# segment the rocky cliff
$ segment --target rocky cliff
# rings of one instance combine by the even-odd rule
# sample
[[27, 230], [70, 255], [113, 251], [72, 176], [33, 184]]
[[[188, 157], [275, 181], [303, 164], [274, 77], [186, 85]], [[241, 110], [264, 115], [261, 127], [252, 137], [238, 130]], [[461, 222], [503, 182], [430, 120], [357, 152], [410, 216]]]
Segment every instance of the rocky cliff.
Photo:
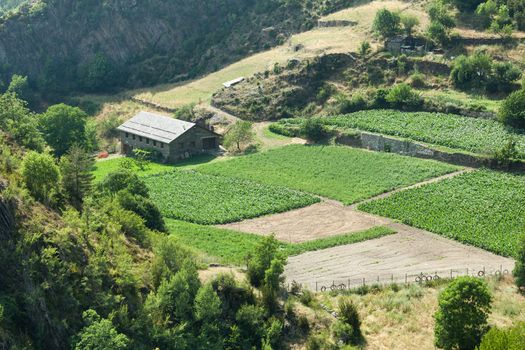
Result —
[[[31, 5], [25, 5], [16, 13], [0, 22], [0, 75], [5, 82], [13, 73], [28, 75], [33, 83], [42, 90], [61, 91], [68, 89], [101, 90], [114, 85], [134, 87], [178, 80], [216, 69], [253, 51], [260, 50], [283, 41], [290, 33], [313, 26], [319, 8], [314, 0], [307, 5], [300, 1], [276, 0], [140, 0], [42, 0]], [[322, 11], [341, 5], [349, 1], [334, 0], [323, 3]]]

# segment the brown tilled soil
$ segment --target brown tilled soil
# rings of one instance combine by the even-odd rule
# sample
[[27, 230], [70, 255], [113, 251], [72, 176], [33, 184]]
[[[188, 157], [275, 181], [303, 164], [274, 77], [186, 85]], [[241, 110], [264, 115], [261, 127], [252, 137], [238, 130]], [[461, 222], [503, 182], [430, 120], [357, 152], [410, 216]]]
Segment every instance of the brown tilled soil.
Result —
[[368, 229], [377, 226], [388, 224], [389, 220], [360, 212], [336, 202], [328, 201], [323, 202], [304, 208], [283, 213], [244, 221], [243, 222], [223, 225], [221, 227], [235, 230], [243, 232], [265, 235], [275, 234], [277, 239], [286, 242], [298, 243], [340, 234], [356, 232]]
[[460, 274], [476, 274], [485, 268], [488, 273], [499, 270], [511, 272], [514, 266], [514, 261], [474, 247], [469, 246], [417, 229], [402, 224], [392, 223], [390, 227], [396, 229], [399, 233], [374, 240], [312, 252], [289, 258], [285, 271], [287, 282], [296, 281], [314, 290], [322, 286], [343, 283], [347, 285], [349, 280], [352, 287], [358, 286], [365, 278], [366, 284], [372, 284], [379, 278], [381, 283], [395, 282], [405, 282], [405, 275], [409, 275], [408, 282], [412, 282], [419, 273], [434, 275], [437, 273], [440, 277], [449, 277], [451, 268], [453, 276]]

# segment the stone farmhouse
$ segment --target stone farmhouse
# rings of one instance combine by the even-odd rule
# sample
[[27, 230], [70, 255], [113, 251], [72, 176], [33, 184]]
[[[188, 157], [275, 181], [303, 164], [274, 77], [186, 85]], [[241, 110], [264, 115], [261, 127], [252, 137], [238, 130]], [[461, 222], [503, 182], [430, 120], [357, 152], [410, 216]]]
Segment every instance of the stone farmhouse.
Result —
[[117, 128], [120, 134], [121, 148], [123, 154], [132, 155], [134, 149], [142, 149], [150, 151], [159, 156], [164, 162], [174, 162], [185, 159], [197, 154], [207, 153], [219, 150], [221, 136], [213, 131], [194, 123], [176, 119], [153, 113], [147, 112], [141, 112]]

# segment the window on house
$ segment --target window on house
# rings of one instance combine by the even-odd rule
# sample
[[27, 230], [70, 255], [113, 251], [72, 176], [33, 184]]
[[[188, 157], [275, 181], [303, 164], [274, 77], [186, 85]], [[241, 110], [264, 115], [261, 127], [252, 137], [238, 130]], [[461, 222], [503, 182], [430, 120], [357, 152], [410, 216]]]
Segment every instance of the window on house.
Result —
[[191, 146], [192, 148], [196, 148], [196, 142], [195, 141], [191, 141]]
[[153, 141], [153, 146], [155, 146], [156, 148], [157, 144], [156, 141]]
[[126, 131], [125, 136], [127, 139], [129, 136], [129, 135]]
[[136, 138], [136, 137], [133, 133], [132, 138], [134, 141]]
[[139, 137], [139, 141], [142, 142], [143, 140], [143, 139], [140, 135]]
[[150, 139], [146, 138], [146, 143], [149, 144], [150, 143]]

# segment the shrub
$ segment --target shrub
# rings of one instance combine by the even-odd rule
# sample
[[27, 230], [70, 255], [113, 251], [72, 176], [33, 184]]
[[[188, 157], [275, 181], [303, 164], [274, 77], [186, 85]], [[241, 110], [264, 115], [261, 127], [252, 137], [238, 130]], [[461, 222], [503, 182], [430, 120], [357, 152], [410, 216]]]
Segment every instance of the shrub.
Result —
[[129, 340], [124, 334], [120, 334], [115, 328], [110, 320], [101, 318], [95, 311], [90, 309], [83, 313], [83, 318], [86, 325], [76, 337], [76, 341], [74, 347], [75, 350], [123, 350], [128, 348]]
[[314, 299], [314, 295], [313, 294], [310, 290], [306, 289], [303, 289], [303, 290], [299, 297], [299, 301], [304, 305], [306, 306], [310, 306], [312, 303]]
[[522, 322], [509, 329], [504, 329], [494, 328], [489, 331], [483, 338], [478, 350], [497, 350], [501, 349], [512, 350], [516, 350], [523, 349], [523, 344], [525, 344], [525, 323]]
[[523, 234], [520, 239], [518, 245], [518, 250], [516, 258], [516, 264], [515, 268], [513, 272], [515, 278], [515, 282], [521, 293], [525, 295], [525, 234]]
[[405, 14], [401, 16], [401, 22], [403, 26], [403, 29], [407, 35], [411, 36], [413, 32], [415, 27], [417, 27], [420, 23], [419, 19], [415, 15]]
[[367, 102], [363, 96], [356, 94], [349, 99], [345, 97], [347, 96], [341, 95], [338, 98], [338, 104], [337, 108], [339, 114], [346, 114], [359, 111], [367, 108]]
[[492, 297], [485, 282], [479, 279], [472, 277], [460, 277], [450, 283], [443, 292], [439, 295], [439, 308], [435, 315], [435, 346], [448, 350], [455, 349], [474, 349], [480, 342], [482, 337], [486, 332], [488, 328], [487, 321], [491, 308]]
[[359, 52], [360, 56], [364, 57], [368, 55], [371, 51], [371, 47], [370, 42], [369, 42], [365, 40], [365, 41], [362, 42], [359, 47]]
[[34, 152], [27, 153], [22, 162], [21, 169], [22, 178], [32, 196], [37, 200], [45, 204], [52, 204], [58, 192], [58, 186], [60, 179], [60, 174], [59, 169], [51, 155]]
[[380, 35], [385, 38], [389, 38], [394, 36], [400, 32], [401, 18], [399, 14], [400, 13], [392, 12], [385, 8], [378, 10], [373, 23], [373, 30]]
[[123, 190], [127, 190], [131, 193], [144, 197], [149, 197], [149, 191], [145, 183], [135, 174], [130, 171], [125, 169], [122, 169], [111, 173], [107, 175], [101, 183], [99, 183], [98, 188], [99, 191], [106, 194], [114, 195]]
[[515, 82], [519, 80], [522, 76], [521, 70], [510, 62], [497, 62], [493, 64], [491, 77], [487, 84], [487, 90], [490, 92], [508, 92], [512, 90]]
[[391, 88], [386, 98], [387, 102], [389, 102], [391, 106], [396, 108], [410, 110], [416, 109], [418, 107], [422, 105], [422, 100], [419, 94], [414, 91], [410, 86], [404, 83], [401, 83]]
[[521, 90], [513, 93], [506, 98], [501, 105], [498, 115], [500, 121], [507, 125], [521, 129], [525, 129], [525, 89]]
[[165, 232], [166, 230], [165, 224], [162, 216], [156, 204], [151, 200], [142, 196], [132, 194], [127, 190], [123, 190], [118, 193], [117, 198], [118, 202], [122, 208], [133, 212], [143, 218], [146, 226], [150, 229]]
[[[236, 315], [237, 327], [238, 325], [241, 337], [245, 344], [249, 345], [253, 344], [260, 344], [263, 335], [264, 313], [264, 309], [258, 306], [250, 305], [243, 305], [238, 311]], [[246, 348], [251, 348], [250, 346]]]
[[228, 129], [224, 139], [224, 145], [229, 151], [236, 152], [241, 152], [243, 148], [250, 144], [255, 139], [255, 135], [252, 129], [252, 123], [245, 121], [238, 121]]
[[475, 88], [484, 88], [490, 78], [492, 69], [492, 59], [485, 53], [479, 52], [469, 57], [462, 55], [457, 57], [453, 64], [450, 77], [455, 86], [462, 89]]
[[509, 168], [510, 162], [515, 159], [518, 159], [519, 155], [518, 146], [517, 142], [515, 138], [510, 138], [501, 148], [496, 150], [493, 155], [494, 160], [496, 160], [500, 166]]
[[316, 142], [320, 141], [326, 137], [326, 132], [323, 124], [319, 118], [308, 118], [305, 122], [301, 127], [301, 134], [309, 141]]
[[417, 88], [421, 88], [425, 86], [425, 75], [421, 73], [417, 72], [413, 73], [410, 78], [410, 83], [412, 87]]
[[360, 327], [361, 325], [357, 308], [351, 300], [346, 298], [342, 298], [339, 302], [338, 309], [338, 313], [340, 321], [346, 326], [344, 327], [339, 327], [339, 330], [343, 332], [341, 335], [346, 337], [346, 341], [343, 343], [349, 344], [356, 345], [362, 342], [362, 335]]

